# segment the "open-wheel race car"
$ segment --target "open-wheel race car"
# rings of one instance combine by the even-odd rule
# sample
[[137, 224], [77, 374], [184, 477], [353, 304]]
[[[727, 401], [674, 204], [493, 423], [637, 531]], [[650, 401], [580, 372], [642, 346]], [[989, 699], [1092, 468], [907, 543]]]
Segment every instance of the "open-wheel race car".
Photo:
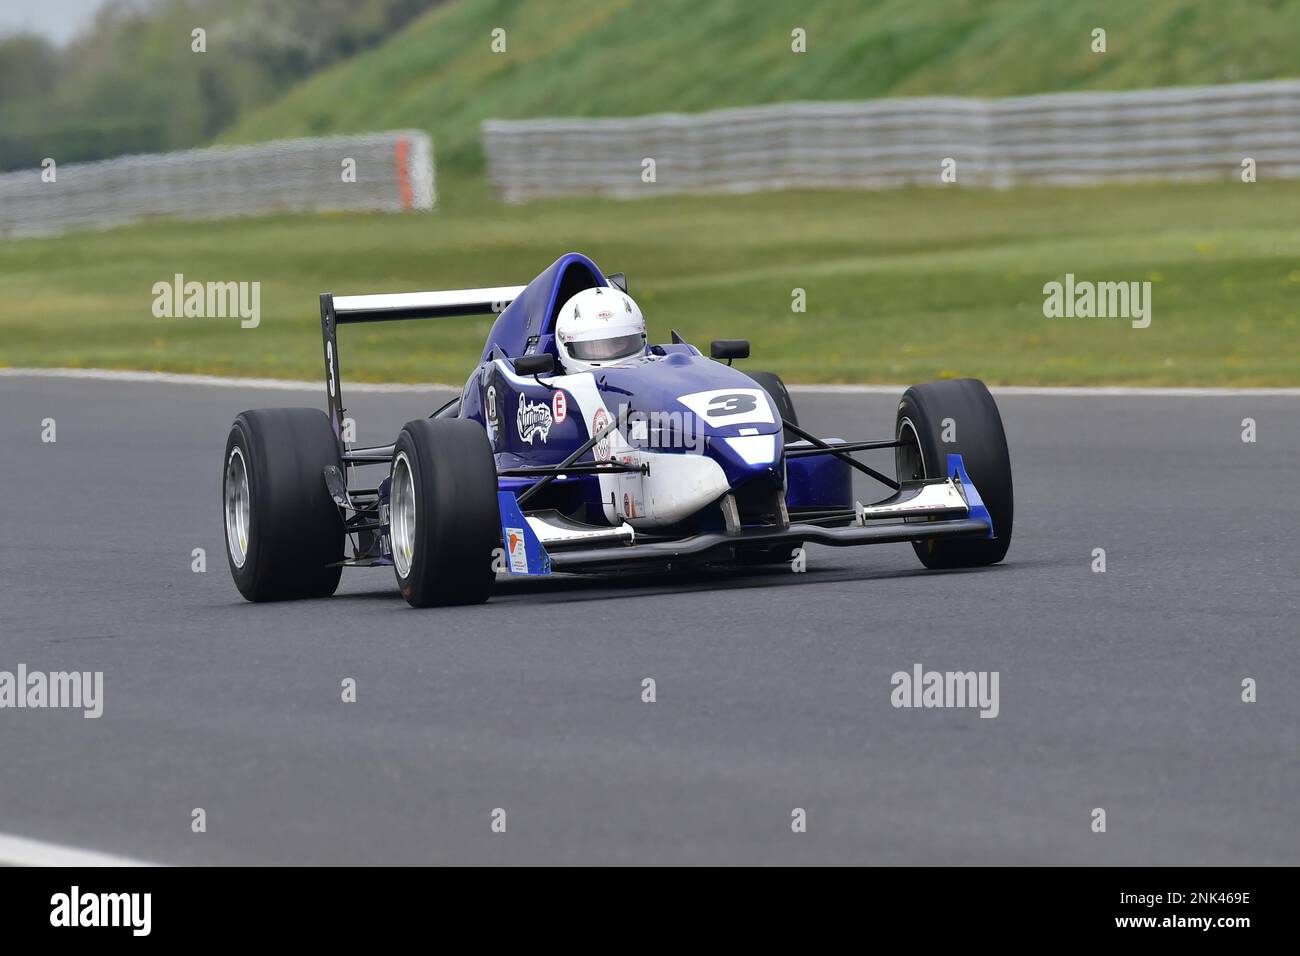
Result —
[[[714, 340], [708, 358], [674, 331], [667, 344], [649, 345], [643, 318], [621, 274], [604, 275], [589, 258], [569, 252], [524, 286], [433, 292], [320, 297], [328, 407], [260, 409], [240, 413], [230, 432], [222, 467], [227, 558], [238, 589], [251, 602], [333, 595], [344, 567], [392, 565], [400, 592], [413, 607], [479, 603], [489, 598], [498, 573], [524, 575], [670, 570], [692, 565], [787, 562], [807, 543], [840, 546], [909, 541], [929, 569], [995, 564], [1005, 556], [1013, 530], [1013, 491], [1007, 444], [998, 409], [984, 384], [971, 378], [915, 385], [901, 395], [893, 436], [875, 441], [820, 438], [801, 427], [789, 393], [777, 375], [732, 367], [750, 354], [747, 340]], [[426, 417], [406, 423], [392, 444], [364, 447], [346, 441], [337, 327], [346, 324], [497, 314], [479, 360], [460, 395]], [[863, 505], [852, 496], [853, 469], [886, 487], [884, 499]], [[895, 476], [868, 466], [855, 453], [892, 448]]]

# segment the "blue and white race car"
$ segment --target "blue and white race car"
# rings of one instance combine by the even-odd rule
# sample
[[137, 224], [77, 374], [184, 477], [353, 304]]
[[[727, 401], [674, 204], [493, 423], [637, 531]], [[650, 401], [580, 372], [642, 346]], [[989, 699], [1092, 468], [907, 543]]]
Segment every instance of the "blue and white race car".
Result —
[[[498, 576], [668, 570], [702, 564], [789, 562], [806, 543], [840, 546], [909, 541], [926, 568], [968, 567], [998, 563], [1008, 551], [1013, 519], [1012, 479], [1005, 435], [997, 407], [983, 383], [972, 379], [936, 381], [907, 389], [899, 403], [893, 436], [877, 441], [822, 439], [801, 428], [790, 395], [777, 375], [731, 367], [750, 353], [746, 340], [714, 340], [708, 358], [673, 331], [670, 343], [649, 345], [644, 320], [621, 274], [604, 275], [588, 257], [569, 252], [524, 286], [420, 293], [320, 297], [328, 408], [258, 409], [239, 414], [230, 432], [223, 464], [223, 498], [229, 567], [241, 593], [252, 602], [333, 595], [344, 567], [392, 565], [400, 592], [413, 607], [479, 603], [488, 599]], [[347, 441], [338, 360], [338, 325], [404, 319], [417, 320], [499, 313], [461, 395], [423, 419], [408, 422], [392, 444], [362, 448]], [[853, 468], [886, 486], [885, 498], [865, 505], [852, 497]], [[892, 448], [896, 473], [891, 477], [858, 460], [856, 452]]]

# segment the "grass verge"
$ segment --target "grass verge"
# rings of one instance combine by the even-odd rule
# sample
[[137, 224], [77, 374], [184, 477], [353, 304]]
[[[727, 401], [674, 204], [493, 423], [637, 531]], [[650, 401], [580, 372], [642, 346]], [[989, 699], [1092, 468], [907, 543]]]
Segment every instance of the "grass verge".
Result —
[[[656, 340], [666, 340], [672, 327], [704, 349], [711, 337], [750, 337], [753, 368], [772, 368], [793, 382], [910, 382], [948, 375], [975, 375], [997, 384], [1300, 385], [1300, 233], [1295, 222], [1300, 183], [1275, 182], [993, 191], [936, 188], [878, 192], [783, 192], [625, 201], [578, 199], [505, 206], [490, 200], [480, 179], [441, 183], [448, 200], [435, 214], [290, 216], [195, 223], [155, 221], [109, 232], [0, 243], [0, 365], [102, 367], [303, 378], [322, 375], [316, 295], [524, 283], [565, 250], [584, 251], [608, 271], [626, 271]], [[340, 343], [345, 380], [462, 382], [477, 358], [489, 323], [483, 318], [345, 328]], [[1043, 285], [1069, 272], [1083, 280], [1152, 282], [1153, 316], [1149, 329], [1134, 329], [1123, 319], [1044, 318]], [[260, 326], [243, 330], [235, 319], [155, 318], [152, 285], [178, 273], [188, 280], [260, 282]], [[806, 295], [806, 312], [791, 311], [796, 288]]]

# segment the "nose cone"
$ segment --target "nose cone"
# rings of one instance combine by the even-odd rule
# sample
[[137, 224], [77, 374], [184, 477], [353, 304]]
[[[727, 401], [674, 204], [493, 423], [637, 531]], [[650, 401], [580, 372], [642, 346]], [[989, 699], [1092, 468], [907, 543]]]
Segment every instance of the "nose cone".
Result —
[[707, 440], [708, 452], [724, 470], [732, 487], [759, 477], [766, 477], [783, 484], [784, 466], [782, 435], [778, 434], [730, 436], [711, 435]]

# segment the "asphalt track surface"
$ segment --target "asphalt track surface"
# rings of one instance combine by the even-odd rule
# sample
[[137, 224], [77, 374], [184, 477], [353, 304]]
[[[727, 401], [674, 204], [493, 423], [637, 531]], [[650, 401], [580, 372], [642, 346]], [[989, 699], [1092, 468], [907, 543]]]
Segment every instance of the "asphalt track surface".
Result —
[[[96, 721], [62, 710], [0, 710], [0, 833], [164, 863], [1300, 864], [1300, 653], [1296, 653], [1300, 402], [1289, 397], [1000, 397], [1015, 469], [1017, 522], [1008, 561], [990, 570], [941, 574], [922, 570], [908, 545], [809, 550], [808, 569], [610, 581], [582, 578], [506, 582], [484, 607], [415, 611], [398, 597], [389, 568], [348, 573], [335, 599], [255, 607], [239, 598], [226, 568], [218, 497], [222, 447], [232, 417], [245, 407], [322, 403], [318, 393], [13, 377], [0, 379], [0, 461], [6, 546], [0, 552], [0, 669], [104, 671], [104, 715]], [[1000, 715], [891, 707], [891, 675], [918, 663], [927, 669], [999, 671]], [[888, 435], [895, 403], [885, 395], [795, 394], [803, 423], [846, 439]], [[443, 395], [357, 395], [361, 440], [388, 441], [403, 421], [428, 413]], [[41, 444], [41, 419], [57, 420], [57, 443]], [[1257, 419], [1258, 442], [1241, 442], [1242, 418]], [[1258, 702], [1241, 702], [1244, 677], [1258, 680]], [[207, 549], [207, 573], [191, 572], [193, 548]], [[656, 679], [657, 703], [641, 702], [642, 678]], [[1107, 832], [1091, 832], [1093, 807], [1107, 811]], [[791, 832], [794, 807], [806, 809], [807, 833]], [[357, 702], [341, 702], [341, 681], [357, 680]], [[1091, 571], [1093, 548], [1106, 549], [1107, 573]], [[190, 831], [194, 807], [206, 810], [207, 832]], [[506, 833], [491, 832], [493, 809], [506, 809]]]

